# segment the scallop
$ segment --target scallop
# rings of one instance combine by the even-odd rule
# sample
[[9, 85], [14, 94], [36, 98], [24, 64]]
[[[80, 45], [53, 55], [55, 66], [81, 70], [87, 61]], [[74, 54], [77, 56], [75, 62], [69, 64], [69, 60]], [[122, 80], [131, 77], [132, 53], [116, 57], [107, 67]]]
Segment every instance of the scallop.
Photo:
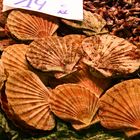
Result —
[[112, 129], [121, 130], [125, 132], [127, 136], [132, 136], [140, 133], [140, 79], [134, 79], [130, 80], [127, 80], [120, 83], [114, 86], [105, 92], [105, 94], [100, 98], [99, 105], [99, 114], [101, 125], [109, 129]]
[[5, 70], [3, 64], [2, 60], [0, 58], [0, 92], [4, 84], [4, 82], [7, 78]]
[[62, 84], [64, 85], [57, 86], [54, 90], [52, 96], [51, 94], [50, 102], [50, 106], [53, 113], [60, 118], [66, 121], [67, 121], [71, 122], [72, 126], [77, 130], [83, 129], [88, 127], [93, 124], [99, 121], [97, 114], [98, 106], [98, 98], [89, 90], [76, 84]]
[[15, 45], [11, 45], [6, 48], [2, 54], [2, 57], [1, 57], [3, 64], [4, 67], [8, 73], [13, 72], [19, 70], [27, 70], [29, 69], [27, 61], [26, 62], [25, 54], [28, 48], [28, 45], [22, 44], [13, 44]]
[[43, 38], [48, 36], [53, 35], [59, 26], [58, 19], [55, 17], [38, 13], [26, 11], [20, 10], [13, 10], [9, 15], [7, 19], [7, 26], [11, 33], [12, 34], [18, 38], [18, 39], [23, 40], [33, 40], [37, 38]]
[[8, 106], [11, 108], [9, 112], [14, 115], [15, 113], [15, 121], [20, 122], [22, 126], [24, 121], [24, 125], [28, 126], [29, 128], [43, 130], [51, 130], [54, 128], [55, 124], [54, 116], [53, 115], [50, 110], [49, 105], [49, 98], [51, 90], [50, 90], [46, 87], [44, 85], [40, 80], [37, 75], [30, 71], [26, 70], [23, 71], [14, 73], [9, 75], [9, 76], [6, 83], [6, 89], [5, 91], [8, 104], [7, 106]]
[[84, 33], [88, 35], [92, 35], [101, 33], [105, 32], [104, 33], [108, 31], [104, 29], [105, 24], [106, 26], [106, 22], [99, 14], [95, 13], [92, 13], [89, 11], [84, 10], [83, 13], [84, 17], [83, 21], [73, 21], [64, 19], [60, 19], [63, 20], [61, 21], [68, 25], [75, 28], [83, 30]]
[[90, 37], [87, 38], [83, 40], [82, 44], [84, 52], [88, 55], [83, 59], [83, 61], [84, 63], [92, 68], [94, 75], [94, 71], [99, 73], [100, 76], [100, 74], [104, 77], [111, 77], [115, 76], [126, 75], [135, 72], [140, 66], [140, 57], [139, 53], [140, 53], [139, 49], [134, 45], [130, 43], [126, 40], [113, 35], [105, 34], [103, 35], [98, 35]]
[[97, 78], [91, 74], [88, 68], [82, 68], [84, 69], [80, 70], [72, 75], [66, 79], [64, 79], [64, 81], [67, 80], [65, 81], [72, 83], [70, 82], [78, 84], [90, 90], [98, 97], [102, 96], [101, 95], [104, 91], [105, 90], [110, 86], [111, 80], [109, 79], [101, 78]]
[[46, 72], [50, 71], [55, 73], [55, 77], [57, 78], [61, 78], [78, 70], [78, 64], [81, 59], [83, 55], [83, 51], [80, 43], [73, 39], [74, 40], [69, 41], [69, 39], [56, 36], [50, 36], [49, 38], [43, 39], [34, 40], [29, 46], [30, 46], [30, 49], [27, 51], [26, 56], [29, 63], [35, 68], [43, 71]]

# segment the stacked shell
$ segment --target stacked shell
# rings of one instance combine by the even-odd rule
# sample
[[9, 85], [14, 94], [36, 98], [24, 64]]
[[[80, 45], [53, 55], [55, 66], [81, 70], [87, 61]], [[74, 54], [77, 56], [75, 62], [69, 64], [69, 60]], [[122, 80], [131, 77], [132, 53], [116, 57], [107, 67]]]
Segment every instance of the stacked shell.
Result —
[[99, 106], [99, 115], [101, 123], [103, 126], [109, 129], [114, 129], [121, 130], [125, 132], [127, 136], [133, 136], [140, 133], [140, 79], [134, 79], [130, 80], [124, 81], [114, 86], [108, 90], [106, 92], [100, 99]]

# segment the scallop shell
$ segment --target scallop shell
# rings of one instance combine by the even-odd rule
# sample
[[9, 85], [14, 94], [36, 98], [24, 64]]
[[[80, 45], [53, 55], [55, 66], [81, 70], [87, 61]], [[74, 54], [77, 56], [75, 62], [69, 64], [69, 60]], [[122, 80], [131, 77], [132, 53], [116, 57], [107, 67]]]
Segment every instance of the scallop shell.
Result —
[[[100, 15], [96, 13], [92, 13], [89, 11], [84, 10], [83, 14], [84, 16], [84, 17], [83, 21], [74, 21], [63, 19], [61, 19], [63, 23], [64, 22], [66, 24], [75, 28], [82, 29], [83, 31], [84, 32], [88, 35], [93, 35], [97, 33], [101, 33], [102, 31], [102, 30], [106, 24], [106, 22]], [[107, 32], [106, 30], [105, 32]]]
[[83, 49], [87, 55], [88, 56], [83, 59], [83, 62], [91, 67], [106, 77], [121, 75], [125, 75], [131, 73], [132, 73], [138, 69], [140, 65], [140, 58], [139, 51], [136, 46], [130, 43], [126, 40], [113, 35], [105, 34], [104, 35], [100, 35], [89, 37], [83, 40], [82, 44], [83, 48]]
[[139, 133], [140, 133], [140, 79], [134, 79], [130, 80], [124, 81], [114, 86], [108, 90], [106, 92], [101, 98], [99, 102], [99, 115], [101, 123], [103, 126], [109, 129], [115, 129], [122, 130], [129, 136], [135, 135]]
[[23, 71], [14, 73], [8, 77], [6, 84], [6, 94], [8, 103], [11, 107], [16, 115], [17, 117], [18, 115], [17, 121], [19, 121], [19, 119], [27, 125], [36, 129], [45, 130], [49, 130], [53, 129], [55, 125], [55, 121], [53, 116], [50, 110], [48, 102], [49, 98], [50, 90], [48, 90], [40, 80], [33, 72], [29, 71], [25, 70], [27, 71]]
[[98, 104], [98, 98], [89, 90], [76, 84], [64, 84], [57, 87], [55, 88], [53, 93], [51, 97], [50, 102], [51, 109], [54, 114], [62, 119], [66, 120], [71, 122], [73, 127], [77, 130], [78, 130], [89, 127], [91, 125], [99, 121], [97, 116]]
[[56, 77], [59, 78], [66, 76], [66, 75], [74, 72], [78, 70], [77, 65], [80, 60], [82, 57], [83, 53], [81, 45], [82, 44], [74, 40], [69, 42], [68, 42], [66, 38], [59, 37], [55, 36], [51, 36], [45, 39], [34, 40], [30, 45], [30, 49], [29, 50], [26, 54], [28, 62], [35, 68], [44, 71], [54, 71]]
[[37, 38], [43, 38], [53, 34], [57, 29], [58, 27], [58, 19], [54, 17], [48, 15], [38, 14], [40, 13], [36, 14], [32, 12], [26, 11], [13, 10], [9, 15], [7, 19], [7, 26], [11, 33], [17, 37], [18, 39], [25, 40], [33, 40]]
[[103, 92], [106, 89], [110, 86], [111, 80], [109, 79], [97, 78], [91, 74], [88, 68], [83, 68], [85, 69], [80, 70], [69, 77], [66, 77], [68, 78], [63, 80], [67, 82], [74, 83], [79, 84], [79, 85], [84, 87], [90, 90], [98, 97], [100, 97], [100, 96]]
[[29, 68], [28, 69], [28, 64], [25, 57], [25, 54], [28, 48], [28, 45], [20, 44], [16, 44], [12, 45], [6, 48], [2, 54], [2, 57], [1, 58], [3, 62], [4, 67], [8, 73], [13, 72], [19, 70], [28, 70]]
[[7, 78], [5, 72], [5, 71], [2, 60], [0, 58], [0, 91], [2, 89], [4, 82]]

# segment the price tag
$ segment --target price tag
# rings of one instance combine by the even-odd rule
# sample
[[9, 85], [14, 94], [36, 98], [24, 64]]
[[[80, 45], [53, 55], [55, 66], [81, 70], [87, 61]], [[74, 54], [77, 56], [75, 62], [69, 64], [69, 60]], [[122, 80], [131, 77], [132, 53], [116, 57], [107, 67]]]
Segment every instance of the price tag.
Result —
[[77, 20], [83, 20], [83, 0], [3, 0], [3, 11], [6, 11], [10, 9], [19, 8], [29, 10], [35, 11], [48, 14], [55, 16], [64, 18], [68, 19]]

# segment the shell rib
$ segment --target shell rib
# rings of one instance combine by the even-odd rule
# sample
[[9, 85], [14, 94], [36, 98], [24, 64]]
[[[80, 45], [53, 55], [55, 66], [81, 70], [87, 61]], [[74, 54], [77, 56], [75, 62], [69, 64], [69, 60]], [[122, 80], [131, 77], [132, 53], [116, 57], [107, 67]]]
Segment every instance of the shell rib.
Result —
[[107, 91], [106, 92], [101, 98], [99, 102], [99, 115], [101, 123], [103, 126], [109, 129], [115, 129], [122, 130], [129, 136], [135, 135], [139, 133], [140, 133], [140, 79], [132, 79], [134, 80], [130, 80], [124, 81], [114, 86]]
[[49, 130], [53, 129], [55, 125], [55, 121], [53, 116], [50, 110], [48, 102], [49, 98], [50, 91], [46, 88], [40, 80], [33, 72], [29, 71], [20, 71], [22, 72], [17, 72], [9, 76], [6, 83], [6, 95], [8, 103], [8, 106], [10, 106], [17, 117], [17, 121], [21, 120], [22, 123], [23, 121], [26, 125], [35, 129], [45, 130]]
[[28, 64], [25, 57], [25, 54], [28, 48], [28, 45], [20, 44], [14, 44], [16, 45], [12, 45], [5, 49], [3, 53], [1, 58], [3, 62], [3, 65], [6, 70], [8, 73], [13, 72], [19, 70], [19, 71], [22, 70], [28, 70], [29, 68], [28, 69]]
[[100, 73], [106, 77], [114, 76], [119, 75], [125, 75], [131, 73], [132, 73], [138, 69], [140, 65], [140, 58], [139, 51], [136, 46], [128, 42], [128, 41], [113, 35], [105, 34], [104, 35], [100, 35], [89, 37], [83, 40], [82, 44], [83, 48], [83, 49], [87, 55], [88, 56], [83, 59], [83, 62], [99, 72]]
[[7, 19], [7, 26], [11, 33], [17, 37], [18, 39], [25, 40], [33, 40], [37, 38], [43, 38], [48, 36], [53, 35], [53, 33], [57, 30], [58, 26], [58, 19], [54, 17], [47, 15], [39, 14], [32, 12], [20, 10], [13, 10], [9, 15]]
[[83, 52], [81, 47], [81, 43], [78, 42], [74, 40], [69, 42], [68, 41], [66, 38], [56, 37], [58, 36], [51, 36], [45, 39], [41, 39], [33, 41], [30, 45], [30, 48], [28, 52], [27, 50], [26, 56], [28, 61], [34, 68], [39, 69], [43, 71], [54, 71], [57, 78], [60, 78], [66, 75], [74, 72], [77, 71], [77, 65], [82, 56]]
[[96, 122], [98, 122], [98, 119], [96, 113], [98, 109], [98, 98], [89, 90], [76, 84], [65, 84], [59, 86], [54, 89], [52, 96], [51, 94], [50, 103], [51, 109], [54, 114], [62, 119], [67, 120], [65, 121], [70, 121], [73, 127], [78, 130], [89, 127], [91, 125]]

